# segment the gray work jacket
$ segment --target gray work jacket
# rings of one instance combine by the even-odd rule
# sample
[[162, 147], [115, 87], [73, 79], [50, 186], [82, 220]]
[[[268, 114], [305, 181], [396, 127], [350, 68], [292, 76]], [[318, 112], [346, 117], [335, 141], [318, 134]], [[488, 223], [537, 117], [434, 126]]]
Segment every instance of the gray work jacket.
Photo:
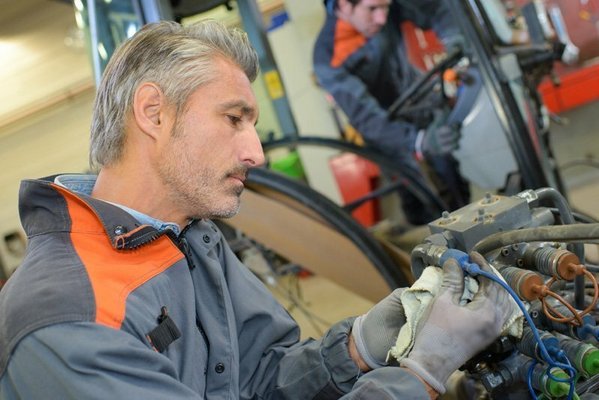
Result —
[[358, 368], [348, 355], [347, 341], [352, 319], [339, 322], [319, 340], [299, 341], [299, 327], [262, 284], [235, 256], [214, 224], [209, 221], [194, 221], [178, 236], [140, 223], [121, 208], [59, 186], [49, 179], [22, 182], [20, 197], [20, 211], [29, 242], [26, 258], [0, 293], [0, 399], [362, 399], [429, 398], [419, 380], [402, 368], [384, 367], [358, 377]]

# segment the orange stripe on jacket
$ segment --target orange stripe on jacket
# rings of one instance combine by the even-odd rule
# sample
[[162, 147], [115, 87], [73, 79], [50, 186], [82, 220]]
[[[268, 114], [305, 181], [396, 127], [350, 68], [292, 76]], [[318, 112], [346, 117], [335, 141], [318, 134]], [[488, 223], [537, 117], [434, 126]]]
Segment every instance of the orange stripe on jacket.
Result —
[[61, 187], [52, 185], [62, 193], [67, 203], [68, 211], [72, 221], [71, 238], [74, 248], [86, 268], [94, 293], [96, 308], [96, 323], [119, 329], [124, 319], [127, 298], [131, 292], [162, 272], [184, 257], [182, 253], [167, 236], [163, 236], [137, 250], [118, 251], [114, 249], [102, 225], [92, 209], [83, 201]]
[[331, 61], [331, 66], [336, 68], [340, 66], [349, 56], [366, 43], [367, 39], [348, 22], [338, 18], [335, 28], [334, 49]]

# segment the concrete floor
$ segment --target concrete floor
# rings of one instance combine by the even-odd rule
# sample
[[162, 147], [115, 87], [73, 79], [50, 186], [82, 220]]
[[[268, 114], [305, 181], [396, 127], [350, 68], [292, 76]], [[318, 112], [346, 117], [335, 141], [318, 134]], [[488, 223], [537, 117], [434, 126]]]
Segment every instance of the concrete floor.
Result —
[[568, 124], [561, 126], [556, 124], [552, 125], [552, 142], [558, 164], [561, 168], [563, 180], [568, 190], [568, 197], [572, 207], [599, 219], [599, 101], [564, 113], [562, 116]]

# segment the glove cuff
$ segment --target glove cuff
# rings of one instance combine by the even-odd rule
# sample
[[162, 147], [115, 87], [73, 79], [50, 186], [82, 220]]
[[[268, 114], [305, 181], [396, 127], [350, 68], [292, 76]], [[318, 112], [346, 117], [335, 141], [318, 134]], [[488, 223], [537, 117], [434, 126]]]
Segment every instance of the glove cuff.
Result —
[[425, 159], [424, 154], [422, 148], [424, 137], [426, 133], [427, 132], [423, 129], [422, 129], [418, 131], [415, 141], [414, 148], [415, 156], [418, 161], [421, 161]]
[[400, 361], [400, 366], [408, 368], [430, 385], [434, 390], [440, 394], [445, 394], [446, 390], [444, 383], [439, 382], [439, 380], [432, 375], [426, 370], [417, 362], [409, 358], [405, 358]]
[[362, 327], [366, 315], [361, 315], [354, 321], [351, 333], [354, 339], [354, 342], [358, 351], [358, 352], [366, 364], [372, 369], [380, 368], [386, 365], [384, 365], [379, 363], [373, 358], [366, 345], [364, 338], [362, 334]]

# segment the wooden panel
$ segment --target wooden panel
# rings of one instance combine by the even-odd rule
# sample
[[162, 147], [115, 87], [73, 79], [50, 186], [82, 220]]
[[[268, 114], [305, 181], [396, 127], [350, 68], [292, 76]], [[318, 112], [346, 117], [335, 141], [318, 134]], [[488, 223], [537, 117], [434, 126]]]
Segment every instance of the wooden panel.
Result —
[[259, 242], [288, 259], [317, 274], [327, 278], [358, 295], [375, 302], [386, 296], [391, 290], [373, 265], [349, 239], [325, 224], [309, 217], [287, 204], [276, 201], [254, 191], [246, 190], [242, 196], [242, 206], [239, 214], [227, 222]]

